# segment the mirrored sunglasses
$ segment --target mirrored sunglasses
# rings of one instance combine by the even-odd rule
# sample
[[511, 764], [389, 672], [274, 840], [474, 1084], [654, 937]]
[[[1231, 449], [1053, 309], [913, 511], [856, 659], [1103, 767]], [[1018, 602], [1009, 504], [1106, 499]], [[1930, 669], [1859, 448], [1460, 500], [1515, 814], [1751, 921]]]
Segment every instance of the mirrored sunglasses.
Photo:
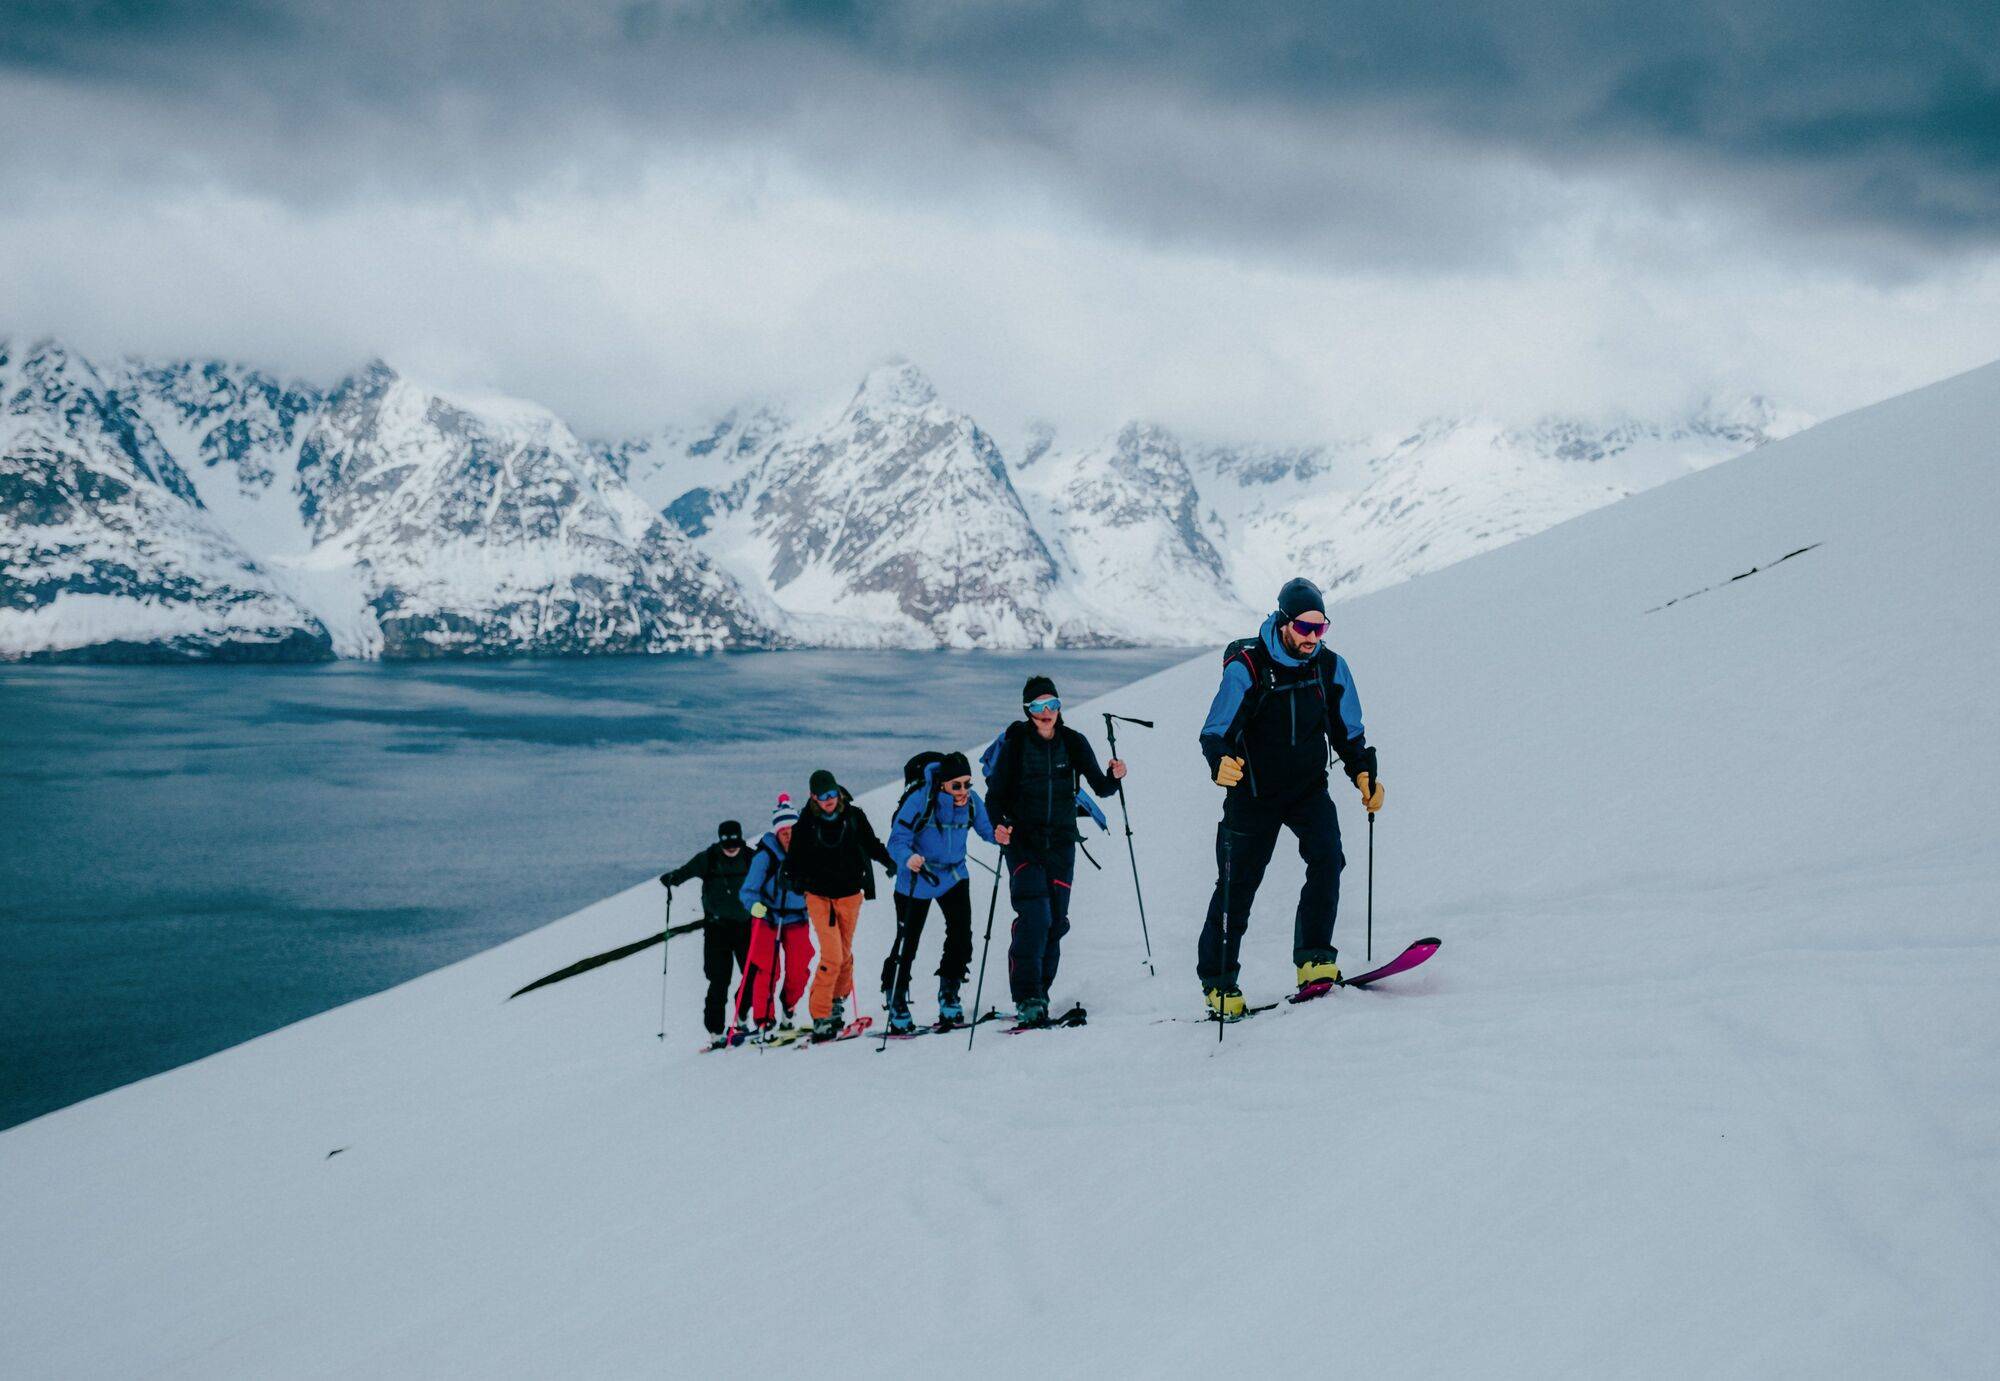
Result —
[[953, 792], [961, 792], [968, 791], [972, 784], [972, 779], [968, 776], [943, 783], [942, 789]]
[[1026, 703], [1026, 709], [1031, 713], [1042, 713], [1061, 710], [1061, 698], [1054, 696], [1045, 696]]
[[1319, 637], [1325, 634], [1329, 626], [1327, 621], [1304, 619], [1295, 619], [1290, 622], [1293, 630], [1299, 637]]

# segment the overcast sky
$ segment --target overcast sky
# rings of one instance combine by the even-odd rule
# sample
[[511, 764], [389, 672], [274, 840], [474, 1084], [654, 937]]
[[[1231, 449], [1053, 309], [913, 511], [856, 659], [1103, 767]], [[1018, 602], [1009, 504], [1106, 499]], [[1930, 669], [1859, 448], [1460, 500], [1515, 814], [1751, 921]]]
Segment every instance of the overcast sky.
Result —
[[90, 352], [228, 356], [327, 381], [377, 353], [440, 384], [531, 396], [593, 433], [633, 431], [758, 395], [811, 407], [839, 397], [871, 362], [902, 353], [1002, 433], [1035, 415], [1087, 432], [1139, 415], [1218, 435], [1284, 441], [1355, 433], [1443, 411], [1650, 411], [1750, 389], [1823, 416], [2000, 357], [2000, 4], [1778, 0], [1678, 3], [1255, 0], [843, 3], [168, 0], [0, 0], [0, 333], [61, 335]]

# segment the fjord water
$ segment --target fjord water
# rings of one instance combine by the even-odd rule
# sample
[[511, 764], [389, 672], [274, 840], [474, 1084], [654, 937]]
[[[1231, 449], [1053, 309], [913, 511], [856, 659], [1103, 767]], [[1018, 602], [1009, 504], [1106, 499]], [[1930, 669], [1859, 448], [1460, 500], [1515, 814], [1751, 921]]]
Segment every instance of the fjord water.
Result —
[[[1187, 656], [1182, 650], [1008, 653], [834, 652], [429, 665], [348, 662], [316, 667], [0, 667], [0, 1128], [188, 1061], [470, 955], [686, 860], [727, 816], [761, 830], [779, 789], [802, 799], [808, 771], [824, 764], [860, 792], [893, 776], [917, 748], [975, 743], [1018, 712], [1018, 690], [1029, 673], [1047, 670], [1073, 699], [1101, 693]], [[677, 920], [698, 915], [696, 890], [684, 888]]]

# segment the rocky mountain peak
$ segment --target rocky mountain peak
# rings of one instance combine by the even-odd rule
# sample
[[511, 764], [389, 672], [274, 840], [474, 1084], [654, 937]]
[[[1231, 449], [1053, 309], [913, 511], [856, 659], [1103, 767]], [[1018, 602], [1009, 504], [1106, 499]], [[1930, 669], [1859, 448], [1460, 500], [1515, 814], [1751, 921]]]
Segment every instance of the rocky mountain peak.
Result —
[[932, 382], [916, 365], [905, 359], [895, 359], [877, 366], [868, 372], [849, 405], [848, 412], [895, 410], [920, 410], [938, 402], [938, 394]]

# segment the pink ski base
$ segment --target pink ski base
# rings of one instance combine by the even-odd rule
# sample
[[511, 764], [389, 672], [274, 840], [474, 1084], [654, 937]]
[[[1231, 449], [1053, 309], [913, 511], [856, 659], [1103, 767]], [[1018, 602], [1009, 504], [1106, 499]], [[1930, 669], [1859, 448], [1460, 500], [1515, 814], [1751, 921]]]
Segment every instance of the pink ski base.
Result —
[[1396, 958], [1381, 966], [1353, 978], [1343, 980], [1342, 986], [1355, 988], [1364, 987], [1378, 980], [1406, 971], [1424, 963], [1434, 955], [1441, 946], [1441, 941], [1434, 937], [1428, 937], [1412, 943]]

